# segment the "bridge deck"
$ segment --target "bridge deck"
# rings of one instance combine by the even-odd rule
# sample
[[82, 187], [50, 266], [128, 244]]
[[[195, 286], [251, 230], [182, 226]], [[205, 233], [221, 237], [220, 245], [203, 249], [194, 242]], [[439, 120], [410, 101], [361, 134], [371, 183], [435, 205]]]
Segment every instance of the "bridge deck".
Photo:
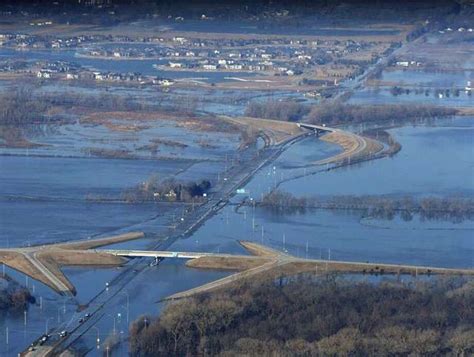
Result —
[[320, 131], [333, 132], [337, 131], [338, 130], [330, 127], [328, 127], [319, 125], [302, 123], [297, 123], [297, 126], [301, 128], [307, 129]]
[[252, 256], [225, 254], [216, 253], [196, 252], [185, 252], [163, 251], [134, 250], [109, 250], [101, 249], [96, 251], [110, 254], [123, 257], [131, 257], [129, 258], [138, 257], [168, 258], [193, 259], [212, 256], [213, 257], [240, 257], [244, 259], [247, 258], [256, 258]]

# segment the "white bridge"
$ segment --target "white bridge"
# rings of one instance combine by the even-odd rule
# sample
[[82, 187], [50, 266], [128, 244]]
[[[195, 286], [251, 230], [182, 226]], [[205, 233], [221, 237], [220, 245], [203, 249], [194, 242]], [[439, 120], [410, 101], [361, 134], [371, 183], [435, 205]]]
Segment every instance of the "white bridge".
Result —
[[324, 125], [318, 125], [302, 123], [297, 123], [297, 126], [300, 128], [312, 130], [318, 134], [322, 132], [332, 132], [337, 131], [337, 129], [331, 128]]
[[223, 256], [221, 257], [232, 256], [228, 254], [207, 253], [195, 252], [185, 252], [163, 251], [134, 250], [109, 250], [101, 249], [96, 251], [118, 256], [131, 258], [140, 257], [163, 258], [197, 259], [201, 257], [212, 256]]

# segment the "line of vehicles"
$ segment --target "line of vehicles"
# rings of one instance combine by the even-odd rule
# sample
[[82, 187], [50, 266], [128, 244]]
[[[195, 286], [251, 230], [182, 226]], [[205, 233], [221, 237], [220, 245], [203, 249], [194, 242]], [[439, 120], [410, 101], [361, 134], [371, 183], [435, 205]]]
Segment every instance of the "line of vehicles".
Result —
[[[47, 332], [44, 334], [38, 339], [32, 343], [31, 344], [28, 350], [29, 352], [35, 351], [35, 349], [39, 346], [43, 346], [53, 335]], [[88, 320], [91, 316], [91, 314], [87, 312], [84, 316], [79, 319], [79, 323], [81, 324]], [[67, 330], [63, 330], [56, 334], [61, 339], [68, 336], [69, 332]]]

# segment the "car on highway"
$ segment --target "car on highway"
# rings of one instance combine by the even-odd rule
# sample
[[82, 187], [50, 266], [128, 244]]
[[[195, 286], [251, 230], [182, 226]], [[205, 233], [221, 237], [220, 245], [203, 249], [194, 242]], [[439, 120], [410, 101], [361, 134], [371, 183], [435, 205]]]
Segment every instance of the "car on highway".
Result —
[[39, 340], [39, 345], [42, 345], [48, 340], [49, 336], [47, 335], [43, 335]]
[[84, 316], [79, 319], [79, 323], [82, 323], [89, 319], [91, 315], [89, 314], [91, 313], [86, 313]]
[[66, 337], [68, 335], [68, 331], [66, 330], [64, 330], [59, 333], [59, 337]]

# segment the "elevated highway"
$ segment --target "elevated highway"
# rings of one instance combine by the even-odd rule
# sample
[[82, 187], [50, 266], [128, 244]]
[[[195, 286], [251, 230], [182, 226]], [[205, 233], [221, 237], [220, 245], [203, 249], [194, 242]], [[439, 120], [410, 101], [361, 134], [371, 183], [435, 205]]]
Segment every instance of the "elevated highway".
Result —
[[314, 131], [318, 136], [320, 133], [329, 132], [334, 132], [338, 130], [338, 129], [327, 127], [324, 125], [319, 125], [303, 123], [297, 123], [297, 126], [300, 128]]
[[224, 254], [213, 253], [199, 252], [185, 252], [163, 251], [132, 250], [109, 250], [101, 249], [95, 251], [112, 255], [129, 258], [143, 257], [160, 258], [166, 258], [189, 259], [195, 259], [203, 257], [209, 257], [209, 256], [226, 258], [229, 257], [236, 257], [236, 255]]

